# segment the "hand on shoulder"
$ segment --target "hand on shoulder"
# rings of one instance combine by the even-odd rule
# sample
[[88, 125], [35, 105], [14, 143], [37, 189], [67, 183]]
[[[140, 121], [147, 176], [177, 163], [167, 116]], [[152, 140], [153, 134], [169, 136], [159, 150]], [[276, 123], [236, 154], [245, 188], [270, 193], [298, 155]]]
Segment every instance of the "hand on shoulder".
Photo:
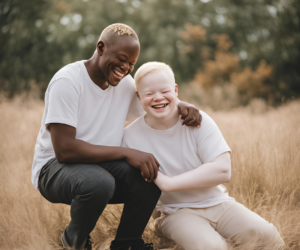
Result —
[[182, 125], [191, 126], [196, 126], [199, 128], [201, 124], [202, 119], [202, 115], [200, 113], [199, 109], [197, 108], [192, 104], [180, 101], [178, 104], [179, 113], [181, 116], [182, 121]]

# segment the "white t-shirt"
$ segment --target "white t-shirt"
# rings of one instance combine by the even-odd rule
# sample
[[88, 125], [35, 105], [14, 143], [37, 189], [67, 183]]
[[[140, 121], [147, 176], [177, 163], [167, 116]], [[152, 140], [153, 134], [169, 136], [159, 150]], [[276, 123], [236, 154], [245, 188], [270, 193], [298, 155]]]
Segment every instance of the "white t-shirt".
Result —
[[[231, 151], [215, 122], [205, 113], [201, 110], [202, 118], [201, 128], [182, 126], [180, 120], [172, 127], [166, 130], [156, 130], [147, 125], [143, 116], [140, 117], [126, 128], [124, 132], [122, 146], [135, 149], [153, 154], [160, 164], [159, 171], [166, 175], [171, 177], [185, 173], [199, 167], [203, 164], [211, 162], [215, 158], [223, 153]], [[174, 212], [180, 208], [203, 208], [217, 205], [225, 201], [234, 200], [225, 193], [226, 188], [222, 185], [204, 189], [185, 191], [178, 191], [165, 193], [163, 192], [157, 205], [156, 210], [169, 214]]]
[[95, 145], [114, 146], [121, 146], [122, 139], [125, 121], [135, 118], [145, 113], [141, 106], [135, 93], [136, 90], [133, 78], [129, 75], [122, 79], [118, 86], [114, 87], [110, 86], [104, 90], [97, 86], [90, 78], [83, 61], [80, 61], [67, 65], [58, 71], [51, 80], [46, 91], [45, 98], [45, 107], [40, 129], [35, 148], [34, 158], [32, 168], [32, 181], [35, 188], [38, 189], [38, 178], [42, 167], [51, 159], [55, 157], [53, 146], [51, 140], [50, 132], [47, 129], [47, 124], [54, 123], [66, 124], [76, 128], [76, 139], [82, 140]]

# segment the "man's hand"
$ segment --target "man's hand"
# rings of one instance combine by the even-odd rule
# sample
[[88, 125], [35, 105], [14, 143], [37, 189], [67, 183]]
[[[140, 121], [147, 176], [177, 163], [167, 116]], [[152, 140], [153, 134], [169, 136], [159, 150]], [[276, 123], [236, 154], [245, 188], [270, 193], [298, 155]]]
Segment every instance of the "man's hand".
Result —
[[142, 177], [147, 180], [145, 181], [151, 182], [155, 179], [157, 178], [158, 170], [158, 169], [160, 165], [154, 156], [151, 154], [136, 150], [128, 148], [124, 148], [124, 155], [127, 162], [132, 166], [136, 168], [141, 170]]
[[202, 117], [199, 111], [194, 105], [184, 102], [180, 101], [178, 104], [179, 113], [181, 116], [182, 121], [182, 125], [191, 126], [196, 126], [199, 128], [201, 124], [202, 118]]

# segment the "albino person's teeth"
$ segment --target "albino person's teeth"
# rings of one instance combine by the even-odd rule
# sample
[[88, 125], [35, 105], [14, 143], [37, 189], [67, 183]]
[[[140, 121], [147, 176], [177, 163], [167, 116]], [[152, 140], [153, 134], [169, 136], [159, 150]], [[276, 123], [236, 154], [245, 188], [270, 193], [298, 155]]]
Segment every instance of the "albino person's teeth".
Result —
[[163, 104], [165, 105], [154, 105], [151, 107], [156, 108], [162, 108], [167, 106], [167, 104]]

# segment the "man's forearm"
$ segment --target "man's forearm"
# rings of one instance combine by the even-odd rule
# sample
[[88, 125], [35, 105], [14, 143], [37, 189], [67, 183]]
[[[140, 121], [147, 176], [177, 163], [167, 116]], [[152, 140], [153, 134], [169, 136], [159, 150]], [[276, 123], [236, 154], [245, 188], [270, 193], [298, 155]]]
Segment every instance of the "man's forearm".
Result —
[[160, 164], [152, 154], [128, 148], [109, 146], [94, 145], [92, 144], [75, 138], [76, 136], [76, 129], [73, 127], [65, 124], [55, 123], [50, 123], [48, 127], [51, 135], [51, 139], [53, 146], [56, 158], [61, 163], [97, 163], [107, 161], [119, 160], [124, 159], [133, 167], [141, 170], [141, 173], [144, 178], [151, 182], [156, 178], [158, 170]]
[[181, 101], [177, 98], [177, 102], [176, 104], [178, 108], [178, 111], [181, 116], [182, 121], [182, 125], [193, 126], [197, 126], [199, 129], [202, 119], [202, 117], [199, 111], [194, 105]]
[[71, 139], [63, 144], [60, 148], [56, 153], [55, 151], [58, 162], [65, 163], [69, 163], [73, 162], [80, 163], [95, 163], [114, 160], [118, 160], [125, 159], [125, 152], [126, 148], [109, 146], [94, 145], [77, 139]]

